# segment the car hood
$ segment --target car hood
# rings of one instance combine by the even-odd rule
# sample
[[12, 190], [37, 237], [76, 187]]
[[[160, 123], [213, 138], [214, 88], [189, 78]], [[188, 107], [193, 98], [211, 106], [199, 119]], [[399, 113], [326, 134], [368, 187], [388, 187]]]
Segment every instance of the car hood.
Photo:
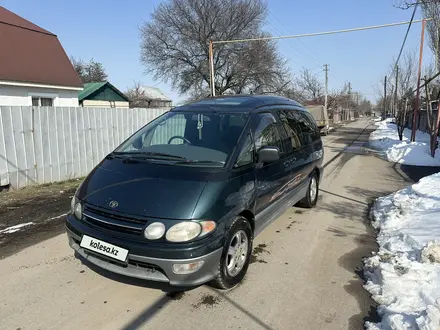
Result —
[[104, 159], [88, 176], [82, 184], [77, 193], [77, 198], [88, 204], [113, 211], [136, 216], [161, 218], [166, 219], [191, 219], [195, 208], [206, 183], [206, 176], [200, 173], [191, 175], [187, 168], [176, 166], [170, 166], [147, 163], [128, 164], [119, 159]]

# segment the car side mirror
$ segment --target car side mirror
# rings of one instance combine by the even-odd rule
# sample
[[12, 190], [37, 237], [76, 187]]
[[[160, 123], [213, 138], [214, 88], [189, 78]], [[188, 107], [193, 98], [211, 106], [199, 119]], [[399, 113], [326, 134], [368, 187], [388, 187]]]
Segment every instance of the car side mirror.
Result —
[[260, 148], [257, 153], [257, 159], [258, 163], [268, 163], [273, 162], [279, 160], [280, 156], [279, 153], [279, 149], [276, 147], [270, 146], [266, 146], [261, 148]]

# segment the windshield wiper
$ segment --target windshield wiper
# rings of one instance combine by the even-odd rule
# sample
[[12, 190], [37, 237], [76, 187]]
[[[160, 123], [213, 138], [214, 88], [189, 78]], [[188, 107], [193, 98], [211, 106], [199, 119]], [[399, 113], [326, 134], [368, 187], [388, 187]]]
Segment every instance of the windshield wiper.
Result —
[[122, 155], [125, 156], [132, 158], [153, 158], [157, 157], [162, 158], [176, 159], [181, 160], [186, 160], [186, 158], [181, 156], [168, 154], [164, 153], [154, 152], [114, 152], [113, 154], [116, 156]]
[[224, 165], [225, 163], [224, 161], [220, 161], [204, 160], [192, 160], [188, 159], [184, 161], [179, 161], [175, 163], [178, 164], [202, 164], [200, 165], [207, 164], [211, 164]]

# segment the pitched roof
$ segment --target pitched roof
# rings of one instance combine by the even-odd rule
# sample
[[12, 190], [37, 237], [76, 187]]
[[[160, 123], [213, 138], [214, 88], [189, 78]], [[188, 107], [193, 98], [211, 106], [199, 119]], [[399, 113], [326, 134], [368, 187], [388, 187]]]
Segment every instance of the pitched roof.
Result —
[[108, 82], [105, 81], [103, 82], [85, 83], [84, 86], [83, 90], [78, 93], [78, 97], [79, 101], [80, 101], [87, 97], [93, 93], [98, 90]]
[[104, 82], [99, 82], [85, 83], [84, 85], [84, 89], [78, 93], [78, 100], [81, 101], [93, 95], [98, 92], [104, 87], [106, 86], [110, 88], [116, 93], [124, 99], [124, 100], [129, 101], [128, 97], [119, 90], [114, 86], [107, 81], [102, 81]]
[[141, 90], [143, 91], [145, 98], [150, 100], [154, 100], [171, 101], [160, 89], [153, 87], [145, 86], [141, 86]]
[[0, 45], [4, 46], [0, 52], [0, 81], [6, 81], [54, 85], [69, 87], [82, 87], [82, 83], [60, 43], [56, 35], [24, 19], [1, 6], [0, 7]]

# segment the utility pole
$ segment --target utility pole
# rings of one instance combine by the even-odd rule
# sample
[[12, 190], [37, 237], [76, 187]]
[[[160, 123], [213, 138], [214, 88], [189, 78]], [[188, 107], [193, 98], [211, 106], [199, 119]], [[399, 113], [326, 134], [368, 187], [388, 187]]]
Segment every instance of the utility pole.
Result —
[[423, 52], [424, 40], [424, 36], [426, 21], [424, 20], [422, 21], [421, 38], [420, 48], [419, 61], [418, 75], [417, 84], [417, 89], [416, 94], [415, 107], [413, 115], [412, 132], [410, 141], [413, 142], [415, 141], [416, 132], [417, 128], [417, 122], [420, 104], [420, 90], [421, 74], [422, 68]]
[[327, 111], [328, 101], [328, 73], [329, 69], [328, 68], [329, 64], [324, 64], [325, 78], [325, 108]]
[[348, 82], [348, 94], [347, 111], [348, 111], [347, 116], [347, 120], [351, 119], [350, 118], [350, 111], [351, 95], [351, 82]]
[[209, 45], [209, 62], [210, 80], [211, 96], [215, 96], [215, 85], [214, 76], [215, 78], [214, 72], [213, 53], [213, 44], [212, 40], [210, 40]]
[[385, 76], [384, 81], [384, 113], [383, 118], [387, 117], [386, 116], [387, 108], [387, 76]]
[[397, 112], [397, 99], [398, 81], [398, 77], [399, 67], [397, 64], [396, 69], [395, 85], [394, 94], [394, 110], [393, 115], [396, 116]]

